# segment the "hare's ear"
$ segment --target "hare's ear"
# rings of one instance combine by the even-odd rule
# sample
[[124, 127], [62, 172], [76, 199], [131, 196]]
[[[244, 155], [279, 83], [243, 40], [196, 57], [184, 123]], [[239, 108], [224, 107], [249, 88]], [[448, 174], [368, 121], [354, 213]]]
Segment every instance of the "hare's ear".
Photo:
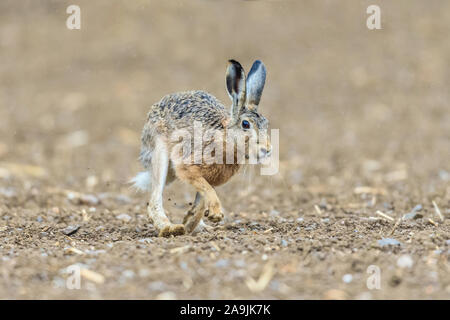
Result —
[[265, 83], [266, 75], [266, 70], [265, 66], [262, 61], [256, 60], [253, 64], [251, 69], [247, 77], [246, 85], [247, 91], [246, 101], [247, 105], [251, 108], [256, 108], [259, 104]]
[[240, 63], [234, 60], [229, 60], [229, 62], [226, 74], [226, 84], [229, 95], [232, 101], [232, 105], [231, 114], [233, 122], [237, 119], [239, 115], [239, 111], [244, 107], [246, 92], [245, 72]]

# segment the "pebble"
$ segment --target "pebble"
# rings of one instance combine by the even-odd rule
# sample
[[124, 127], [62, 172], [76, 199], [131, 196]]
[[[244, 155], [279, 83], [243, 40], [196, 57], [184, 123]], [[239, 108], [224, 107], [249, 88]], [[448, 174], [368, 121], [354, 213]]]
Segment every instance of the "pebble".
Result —
[[122, 213], [124, 214], [121, 214], [115, 217], [118, 218], [116, 219], [122, 220], [126, 222], [128, 222], [132, 219], [131, 216], [128, 215], [128, 214]]
[[84, 205], [91, 205], [89, 206], [97, 205], [101, 202], [100, 201], [96, 196], [89, 194], [79, 194], [75, 192], [68, 192], [67, 197], [72, 203]]
[[401, 244], [398, 240], [390, 238], [383, 238], [380, 240], [378, 240], [378, 244], [382, 247], [392, 245], [401, 245]]
[[288, 246], [288, 242], [286, 240], [282, 239], [281, 241], [281, 245], [284, 247], [287, 247]]
[[80, 226], [78, 225], [69, 225], [69, 226], [62, 230], [60, 231], [67, 236], [69, 236], [75, 234], [80, 228]]
[[418, 204], [408, 213], [403, 216], [404, 221], [405, 220], [408, 220], [422, 218], [423, 216], [423, 215], [419, 213], [417, 213], [423, 209], [423, 208], [421, 204]]
[[353, 278], [352, 274], [346, 274], [342, 277], [342, 281], [345, 283], [351, 283], [353, 279]]
[[414, 263], [412, 257], [408, 255], [403, 255], [399, 257], [397, 261], [397, 266], [401, 268], [410, 268], [412, 267]]

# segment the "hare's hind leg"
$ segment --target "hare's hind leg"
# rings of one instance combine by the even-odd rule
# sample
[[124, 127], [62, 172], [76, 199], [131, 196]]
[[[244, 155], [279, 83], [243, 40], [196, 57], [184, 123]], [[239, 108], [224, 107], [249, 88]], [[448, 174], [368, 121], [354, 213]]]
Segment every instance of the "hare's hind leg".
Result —
[[172, 224], [167, 217], [163, 208], [163, 191], [166, 181], [169, 163], [168, 150], [163, 140], [157, 139], [155, 145], [152, 155], [151, 164], [151, 183], [152, 187], [148, 209], [148, 214], [150, 219], [159, 232], [159, 236], [181, 235], [185, 233], [185, 227], [181, 224]]

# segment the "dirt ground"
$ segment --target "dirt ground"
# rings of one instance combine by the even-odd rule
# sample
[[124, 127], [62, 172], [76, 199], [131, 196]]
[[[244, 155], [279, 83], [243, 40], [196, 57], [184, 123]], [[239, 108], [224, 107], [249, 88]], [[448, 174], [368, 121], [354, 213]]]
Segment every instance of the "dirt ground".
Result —
[[[450, 119], [449, 115], [450, 1], [148, 1], [26, 1], [4, 0], [0, 2], [0, 299], [109, 299], [114, 298], [133, 299], [450, 299]], [[225, 69], [228, 58], [238, 59], [247, 70], [257, 57], [265, 62], [269, 74], [259, 110], [280, 130], [280, 172], [274, 176], [261, 176], [258, 169], [245, 171], [217, 190], [227, 214], [213, 232], [160, 239], [146, 217], [147, 194], [134, 193], [126, 182], [141, 169], [139, 162], [140, 134], [148, 108], [167, 93], [195, 89], [207, 90], [229, 105], [225, 87]], [[172, 220], [180, 223], [194, 197], [194, 189], [177, 181], [165, 190], [165, 207]], [[81, 30], [66, 29], [66, 7], [75, 2], [81, 7]], [[367, 5], [375, 3], [381, 6], [382, 30], [367, 30]], [[68, 289], [72, 265], [80, 267], [81, 289]], [[75, 233], [66, 232], [68, 226], [79, 226]]]

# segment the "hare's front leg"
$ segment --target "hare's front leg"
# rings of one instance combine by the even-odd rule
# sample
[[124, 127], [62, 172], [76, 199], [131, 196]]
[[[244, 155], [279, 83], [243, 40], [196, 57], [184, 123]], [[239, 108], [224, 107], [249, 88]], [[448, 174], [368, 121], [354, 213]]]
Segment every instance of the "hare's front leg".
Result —
[[150, 199], [148, 207], [148, 214], [150, 219], [159, 232], [159, 236], [181, 235], [185, 233], [185, 228], [183, 224], [172, 224], [167, 217], [163, 208], [163, 191], [166, 181], [169, 162], [167, 149], [165, 143], [158, 139], [155, 144], [151, 161], [151, 185], [152, 187]]
[[212, 227], [205, 224], [202, 219], [204, 215], [204, 199], [198, 191], [197, 193], [192, 208], [188, 211], [183, 220], [183, 224], [184, 224], [186, 229], [186, 233], [192, 233], [190, 232], [196, 233], [204, 230], [208, 231], [212, 231]]
[[222, 206], [214, 189], [201, 175], [200, 172], [196, 166], [185, 166], [181, 165], [176, 168], [176, 174], [179, 179], [187, 182], [194, 186], [203, 199], [204, 203], [204, 215], [208, 217], [208, 219], [214, 222], [220, 222], [223, 218]]

